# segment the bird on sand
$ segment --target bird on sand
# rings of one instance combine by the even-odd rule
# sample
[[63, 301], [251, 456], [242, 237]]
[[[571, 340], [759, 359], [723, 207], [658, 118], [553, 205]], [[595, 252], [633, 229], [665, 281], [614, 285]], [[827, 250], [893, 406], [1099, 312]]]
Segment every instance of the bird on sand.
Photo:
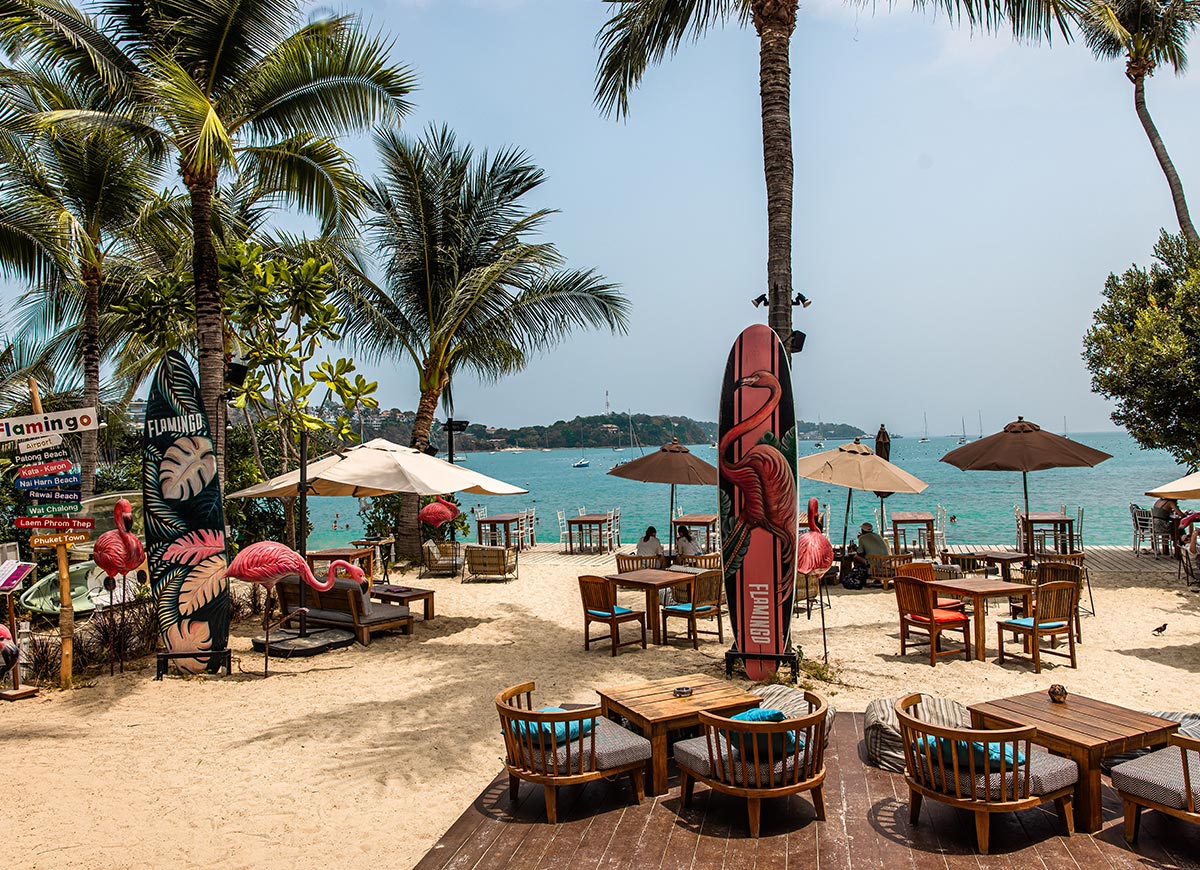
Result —
[[1155, 628], [1152, 632], [1154, 636], [1161, 636], [1166, 630], [1169, 624], [1165, 623], [1160, 626]]

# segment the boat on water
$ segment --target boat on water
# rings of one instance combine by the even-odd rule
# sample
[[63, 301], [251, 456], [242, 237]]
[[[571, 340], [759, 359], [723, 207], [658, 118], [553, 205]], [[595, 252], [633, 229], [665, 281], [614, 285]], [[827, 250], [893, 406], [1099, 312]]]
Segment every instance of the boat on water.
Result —
[[572, 464], [572, 468], [586, 468], [590, 466], [590, 461], [586, 457], [582, 457], [576, 461]]
[[814, 443], [814, 449], [819, 450], [824, 449], [824, 441], [819, 440]]
[[918, 443], [929, 443], [928, 431], [927, 414], [923, 411], [924, 427], [923, 431], [923, 435], [918, 441]]
[[962, 425], [962, 433], [958, 439], [957, 444], [961, 446], [967, 444], [968, 440], [966, 436], [965, 423], [965, 418], [960, 418]]

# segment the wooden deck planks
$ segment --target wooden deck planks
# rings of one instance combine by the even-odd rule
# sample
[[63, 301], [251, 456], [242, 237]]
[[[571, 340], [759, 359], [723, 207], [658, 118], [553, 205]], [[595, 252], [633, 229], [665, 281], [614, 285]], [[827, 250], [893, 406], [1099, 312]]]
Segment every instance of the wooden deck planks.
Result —
[[761, 839], [749, 838], [745, 802], [697, 785], [692, 808], [682, 809], [677, 774], [673, 773], [668, 794], [634, 805], [627, 778], [559, 790], [559, 826], [546, 825], [541, 788], [522, 783], [517, 807], [508, 802], [506, 774], [496, 777], [417, 866], [421, 870], [471, 870], [519, 868], [626, 870], [1006, 870], [1200, 870], [1200, 828], [1149, 811], [1143, 814], [1141, 839], [1135, 852], [1127, 848], [1122, 837], [1121, 799], [1106, 785], [1104, 789], [1105, 828], [1097, 835], [1064, 837], [1052, 805], [1015, 814], [993, 814], [990, 856], [976, 855], [973, 816], [925, 799], [917, 827], [909, 824], [908, 789], [902, 777], [864, 765], [861, 714], [839, 714], [827, 751], [826, 822], [816, 822], [809, 794], [763, 803]]

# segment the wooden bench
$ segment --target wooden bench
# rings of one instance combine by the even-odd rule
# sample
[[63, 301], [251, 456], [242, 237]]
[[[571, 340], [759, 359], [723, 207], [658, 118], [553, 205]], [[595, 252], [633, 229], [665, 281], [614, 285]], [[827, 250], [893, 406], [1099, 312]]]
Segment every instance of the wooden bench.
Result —
[[[307, 621], [320, 625], [351, 630], [360, 644], [370, 645], [372, 634], [397, 629], [404, 634], [412, 634], [413, 618], [407, 606], [370, 601], [359, 583], [351, 579], [338, 577], [331, 590], [320, 592], [308, 586], [305, 590], [305, 605], [308, 609]], [[300, 578], [294, 575], [280, 579], [276, 587], [282, 613], [285, 616], [299, 607]]]

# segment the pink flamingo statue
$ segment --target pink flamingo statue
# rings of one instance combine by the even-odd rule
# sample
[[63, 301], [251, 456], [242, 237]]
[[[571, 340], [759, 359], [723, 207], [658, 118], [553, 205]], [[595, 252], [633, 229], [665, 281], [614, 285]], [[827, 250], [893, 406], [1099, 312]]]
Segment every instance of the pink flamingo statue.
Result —
[[[280, 543], [272, 541], [264, 541], [252, 544], [240, 550], [226, 570], [226, 577], [252, 583], [267, 590], [267, 599], [264, 605], [263, 627], [266, 634], [264, 652], [264, 676], [268, 674], [269, 658], [270, 618], [274, 608], [274, 593], [277, 582], [285, 576], [297, 575], [316, 591], [324, 592], [333, 588], [339, 568], [343, 568], [356, 581], [363, 584], [366, 575], [360, 568], [343, 560], [334, 560], [329, 565], [327, 577], [324, 582], [318, 580], [300, 554]], [[280, 625], [292, 616], [290, 614], [279, 621]]]
[[[114, 506], [114, 529], [103, 533], [95, 542], [93, 550], [93, 561], [106, 573], [105, 588], [109, 591], [110, 625], [114, 625], [112, 612], [113, 596], [117, 576], [122, 578], [122, 604], [128, 603], [128, 590], [124, 577], [142, 565], [146, 558], [142, 543], [132, 532], [133, 507], [127, 499], [120, 498]], [[122, 628], [120, 632], [111, 632], [120, 662], [120, 669], [123, 674], [124, 628], [124, 607], [122, 613]], [[113, 672], [113, 663], [110, 657], [110, 676]]]
[[444, 500], [439, 494], [435, 501], [422, 508], [418, 514], [418, 518], [423, 522], [435, 527], [440, 527], [454, 520], [459, 515], [459, 509], [451, 502]]
[[[797, 549], [797, 576], [804, 576], [806, 593], [812, 578], [816, 577], [818, 605], [821, 609], [823, 637], [824, 645], [824, 604], [821, 598], [821, 579], [831, 566], [834, 559], [833, 548], [827, 536], [823, 533], [818, 515], [818, 498], [810, 498], [808, 509], [808, 531], [799, 537]], [[811, 605], [808, 614], [811, 616]], [[825, 653], [827, 662], [827, 646]]]

